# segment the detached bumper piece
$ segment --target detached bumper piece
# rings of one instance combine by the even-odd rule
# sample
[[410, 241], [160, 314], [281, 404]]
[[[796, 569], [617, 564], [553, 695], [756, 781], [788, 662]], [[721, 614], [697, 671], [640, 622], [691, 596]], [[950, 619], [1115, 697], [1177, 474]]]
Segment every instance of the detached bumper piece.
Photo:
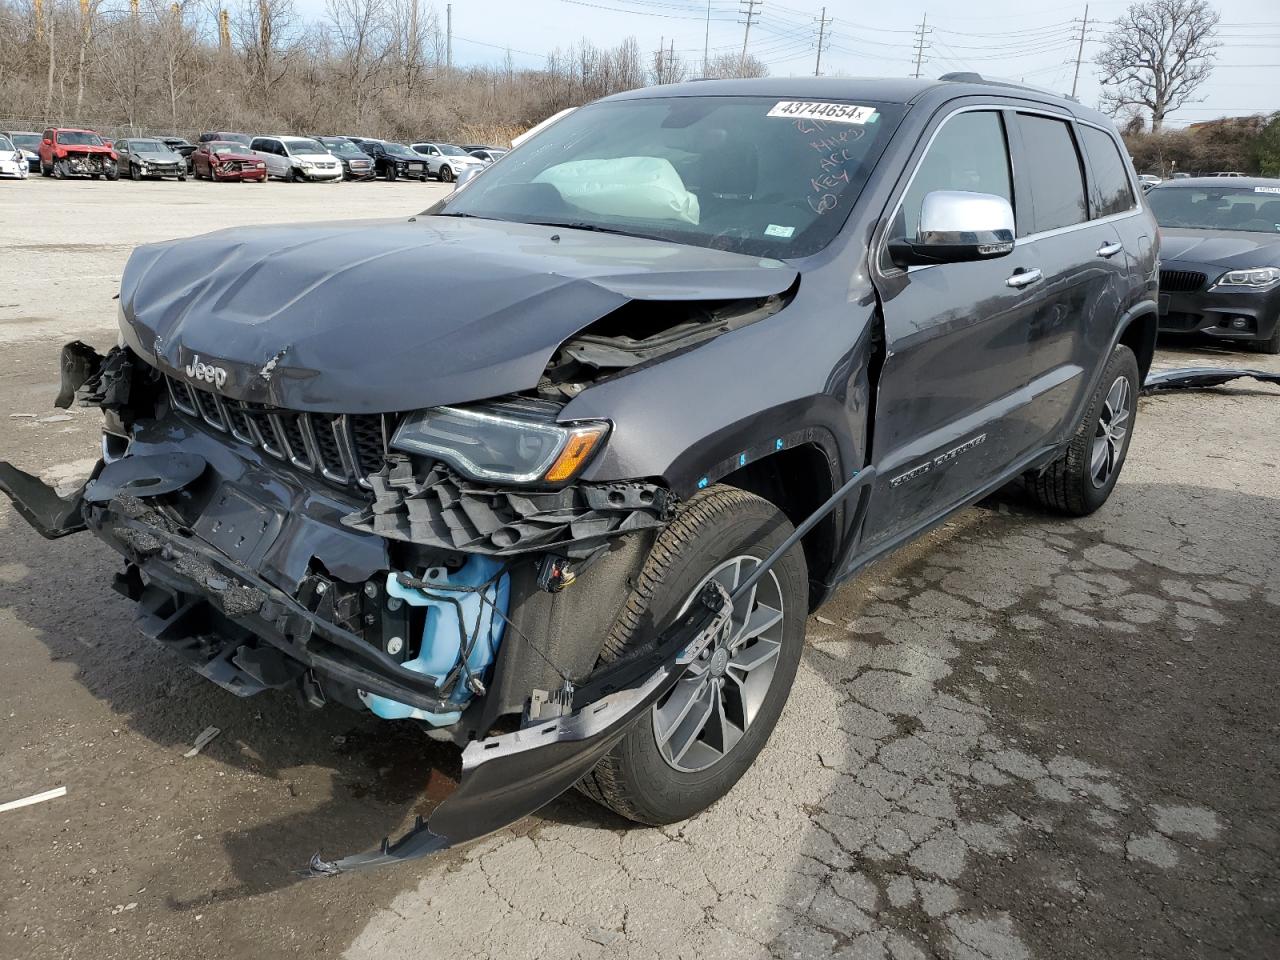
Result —
[[510, 733], [471, 743], [463, 753], [463, 775], [458, 787], [425, 822], [419, 817], [412, 829], [395, 843], [384, 841], [380, 849], [331, 861], [316, 853], [309, 866], [310, 876], [327, 876], [419, 858], [485, 835], [537, 811], [576, 783], [625, 736], [630, 727], [676, 684], [688, 667], [708, 645], [731, 627], [732, 606], [728, 593], [717, 581], [709, 582], [692, 608], [663, 633], [650, 649], [601, 669], [576, 691], [566, 686], [558, 701], [572, 710], [560, 717]]
[[4, 461], [0, 461], [0, 491], [7, 495], [20, 515], [39, 533], [47, 539], [55, 539], [85, 530], [86, 526], [82, 515], [83, 495], [89, 480], [69, 498], [60, 498], [56, 492], [37, 477], [27, 473]]
[[581, 483], [556, 491], [505, 490], [469, 481], [437, 463], [415, 474], [409, 459], [396, 459], [367, 479], [376, 497], [371, 508], [343, 519], [349, 527], [387, 538], [450, 550], [501, 556], [550, 551], [574, 559], [584, 559], [603, 546], [608, 538], [635, 530], [659, 526], [668, 519], [675, 502], [666, 488], [645, 482]]
[[1280, 384], [1280, 374], [1251, 368], [1206, 367], [1193, 367], [1153, 372], [1146, 377], [1143, 387], [1145, 393], [1175, 389], [1199, 389], [1217, 386], [1236, 379], [1250, 377], [1262, 382]]

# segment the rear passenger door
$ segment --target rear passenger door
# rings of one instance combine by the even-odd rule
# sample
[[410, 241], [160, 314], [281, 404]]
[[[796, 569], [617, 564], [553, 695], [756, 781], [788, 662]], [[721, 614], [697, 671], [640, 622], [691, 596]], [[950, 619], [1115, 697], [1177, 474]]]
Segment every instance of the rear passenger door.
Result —
[[[1090, 375], [1107, 347], [1124, 303], [1127, 269], [1125, 248], [1110, 212], [1113, 204], [1104, 205], [1089, 179], [1078, 127], [1070, 116], [1049, 112], [1018, 111], [1012, 114], [1017, 188], [1021, 199], [1018, 249], [1041, 277], [1029, 288], [1034, 299], [1027, 329], [1027, 350], [1024, 361], [1028, 401], [1023, 412], [1030, 435], [1041, 445], [1055, 444], [1071, 432], [1090, 384]], [[1137, 202], [1130, 192], [1127, 207]]]
[[886, 355], [877, 393], [872, 451], [878, 475], [863, 540], [869, 548], [907, 536], [1000, 477], [1034, 441], [1024, 422], [1026, 355], [1036, 294], [1021, 279], [1034, 264], [1029, 250], [1016, 246], [1010, 255], [981, 261], [896, 268], [883, 251], [889, 240], [915, 237], [923, 198], [932, 191], [957, 190], [1000, 196], [1010, 201], [1018, 214], [1021, 200], [1014, 193], [1005, 113], [999, 106], [961, 107], [935, 123], [912, 162], [908, 183], [897, 201], [877, 249], [875, 277], [884, 315]]

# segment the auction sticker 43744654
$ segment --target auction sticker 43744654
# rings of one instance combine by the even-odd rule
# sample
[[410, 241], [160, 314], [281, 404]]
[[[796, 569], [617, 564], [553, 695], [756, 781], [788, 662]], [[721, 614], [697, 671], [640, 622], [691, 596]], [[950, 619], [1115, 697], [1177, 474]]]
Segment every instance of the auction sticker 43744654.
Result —
[[802, 101], [778, 101], [768, 113], [767, 117], [801, 118], [862, 125], [873, 119], [877, 114], [876, 108], [845, 103]]

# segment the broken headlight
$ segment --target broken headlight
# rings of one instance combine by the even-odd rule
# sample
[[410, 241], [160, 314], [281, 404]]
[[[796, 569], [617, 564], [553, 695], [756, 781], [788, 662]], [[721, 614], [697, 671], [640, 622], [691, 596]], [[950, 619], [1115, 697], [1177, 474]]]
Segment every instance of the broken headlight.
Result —
[[582, 421], [563, 423], [510, 409], [438, 407], [418, 412], [404, 419], [393, 437], [392, 446], [403, 451], [434, 457], [474, 480], [519, 483], [542, 482], [561, 483], [572, 478], [591, 457], [609, 430], [608, 422]]

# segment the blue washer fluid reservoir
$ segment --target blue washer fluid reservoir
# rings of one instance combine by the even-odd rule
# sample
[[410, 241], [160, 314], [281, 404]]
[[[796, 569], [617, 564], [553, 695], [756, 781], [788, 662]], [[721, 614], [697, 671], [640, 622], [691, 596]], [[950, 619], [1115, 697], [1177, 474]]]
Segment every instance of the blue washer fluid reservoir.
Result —
[[[484, 590], [486, 603], [479, 591], [459, 588], [475, 588], [491, 580], [504, 565], [497, 559], [472, 554], [460, 569], [451, 574], [443, 567], [431, 568], [423, 579], [431, 585], [428, 590], [406, 587], [398, 582], [395, 572], [387, 575], [387, 596], [399, 598], [410, 605], [426, 608], [425, 624], [418, 657], [403, 664], [405, 668], [430, 676], [439, 684], [451, 673], [461, 658], [463, 639], [475, 633], [476, 639], [451, 701], [458, 704], [458, 710], [438, 713], [429, 712], [378, 695], [360, 692], [361, 699], [374, 714], [384, 719], [419, 719], [436, 726], [448, 726], [458, 721], [472, 694], [465, 683], [468, 673], [483, 677], [493, 662], [502, 638], [505, 621], [494, 613], [493, 604], [506, 615], [509, 599], [509, 576], [505, 574]], [[460, 604], [463, 623], [459, 630], [459, 607], [448, 600], [434, 599], [430, 594], [450, 598]]]

